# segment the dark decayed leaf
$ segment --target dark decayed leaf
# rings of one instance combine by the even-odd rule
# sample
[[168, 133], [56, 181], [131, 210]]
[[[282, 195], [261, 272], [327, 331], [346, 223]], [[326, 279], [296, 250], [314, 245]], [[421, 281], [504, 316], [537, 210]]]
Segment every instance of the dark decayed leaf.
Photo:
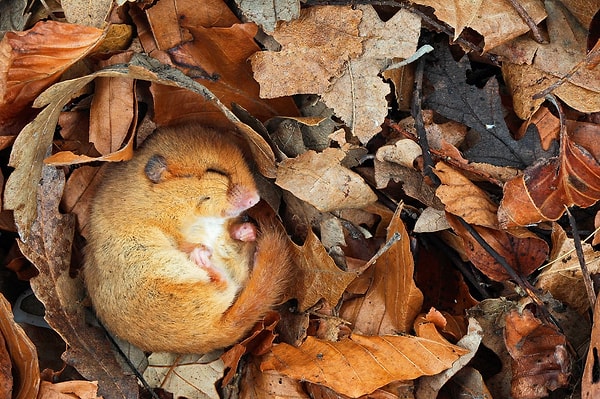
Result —
[[553, 152], [543, 150], [539, 139], [532, 129], [521, 140], [517, 141], [512, 137], [503, 117], [504, 113], [498, 89], [498, 83], [495, 78], [491, 78], [482, 90], [466, 83], [466, 74], [469, 67], [469, 62], [466, 56], [456, 63], [453, 58], [447, 46], [437, 45], [434, 54], [436, 58], [426, 65], [425, 73], [434, 90], [425, 97], [424, 107], [430, 108], [447, 118], [463, 123], [477, 133], [480, 139], [474, 146], [465, 152], [466, 158], [473, 162], [489, 163], [493, 165], [523, 168], [533, 163], [536, 159], [550, 157]]

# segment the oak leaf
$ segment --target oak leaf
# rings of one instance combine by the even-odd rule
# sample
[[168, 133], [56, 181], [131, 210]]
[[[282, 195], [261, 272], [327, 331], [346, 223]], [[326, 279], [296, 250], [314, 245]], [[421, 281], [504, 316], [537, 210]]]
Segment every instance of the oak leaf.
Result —
[[309, 228], [305, 243], [301, 247], [294, 244], [294, 249], [296, 254], [298, 279], [298, 288], [294, 296], [298, 299], [299, 310], [302, 312], [313, 306], [324, 297], [331, 306], [335, 306], [338, 302], [347, 286], [356, 278], [356, 273], [344, 272], [337, 267], [333, 260], [327, 253], [327, 251], [313, 232]]
[[354, 10], [350, 7], [324, 6], [316, 6], [301, 10], [300, 17], [296, 20], [280, 23], [273, 34], [274, 39], [283, 47], [279, 52], [258, 52], [250, 58], [255, 78], [260, 84], [260, 94], [264, 99], [296, 94], [322, 93], [330, 87], [332, 79], [337, 78], [343, 74], [345, 63], [352, 57], [358, 56], [363, 50], [358, 28], [362, 14], [361, 10]]
[[280, 344], [274, 347], [271, 353], [266, 356], [261, 364], [261, 370], [276, 370], [283, 374], [294, 378], [328, 386], [337, 392], [355, 398], [369, 393], [393, 381], [415, 379], [424, 375], [433, 375], [450, 367], [455, 360], [469, 351], [446, 342], [439, 342], [412, 336], [367, 336], [352, 334], [349, 338], [336, 342], [323, 341], [310, 336], [299, 348], [286, 344]]

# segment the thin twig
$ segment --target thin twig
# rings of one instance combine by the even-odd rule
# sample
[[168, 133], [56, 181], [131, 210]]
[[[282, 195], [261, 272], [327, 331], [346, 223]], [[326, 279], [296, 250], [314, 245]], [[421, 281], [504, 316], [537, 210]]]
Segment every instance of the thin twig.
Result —
[[576, 250], [577, 257], [582, 271], [584, 285], [585, 285], [586, 292], [591, 309], [594, 309], [596, 300], [596, 296], [592, 280], [588, 269], [586, 264], [582, 246], [578, 231], [576, 226], [576, 222], [573, 216], [569, 210], [567, 206], [565, 206], [566, 211], [572, 231], [574, 245]]
[[509, 1], [515, 10], [519, 15], [523, 21], [527, 24], [531, 31], [536, 42], [541, 43], [547, 43], [547, 41], [543, 38], [539, 29], [535, 22], [520, 3], [518, 0], [509, 0]]
[[413, 97], [411, 113], [415, 121], [415, 126], [423, 157], [423, 174], [431, 179], [435, 186], [439, 186], [441, 182], [439, 178], [433, 171], [434, 163], [429, 148], [426, 131], [424, 125], [421, 107], [421, 100], [422, 86], [424, 67], [424, 58], [420, 58], [417, 63], [417, 66], [415, 72], [415, 84], [413, 93]]
[[391, 246], [402, 238], [402, 234], [395, 232], [390, 238], [377, 252], [370, 260], [357, 271], [357, 274], [361, 274], [363, 272], [376, 262], [381, 255], [388, 251]]
[[534, 287], [525, 279], [518, 275], [512, 267], [508, 263], [494, 248], [490, 246], [480, 234], [460, 216], [456, 216], [461, 224], [469, 233], [497, 263], [501, 265], [510, 277], [529, 297], [539, 308], [543, 313], [546, 319], [553, 323], [560, 331], [563, 331], [558, 321], [547, 309], [543, 301], [537, 294]]

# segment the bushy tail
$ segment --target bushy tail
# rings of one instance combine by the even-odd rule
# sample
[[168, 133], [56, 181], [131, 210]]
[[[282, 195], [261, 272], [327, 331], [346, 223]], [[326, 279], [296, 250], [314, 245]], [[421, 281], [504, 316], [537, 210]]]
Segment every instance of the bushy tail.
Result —
[[225, 334], [238, 335], [238, 339], [243, 337], [247, 330], [258, 321], [275, 305], [279, 304], [290, 286], [293, 276], [291, 253], [291, 242], [282, 230], [270, 222], [260, 226], [260, 231], [257, 241], [257, 246], [253, 270], [245, 286], [233, 304], [223, 315], [219, 324]]

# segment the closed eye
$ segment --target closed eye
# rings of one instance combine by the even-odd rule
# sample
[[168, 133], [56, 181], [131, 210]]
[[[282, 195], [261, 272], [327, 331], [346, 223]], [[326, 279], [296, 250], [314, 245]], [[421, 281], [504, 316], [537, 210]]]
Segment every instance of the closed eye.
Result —
[[208, 173], [213, 173], [221, 175], [227, 177], [229, 177], [229, 173], [226, 172], [222, 170], [213, 168], [210, 168], [205, 171]]

